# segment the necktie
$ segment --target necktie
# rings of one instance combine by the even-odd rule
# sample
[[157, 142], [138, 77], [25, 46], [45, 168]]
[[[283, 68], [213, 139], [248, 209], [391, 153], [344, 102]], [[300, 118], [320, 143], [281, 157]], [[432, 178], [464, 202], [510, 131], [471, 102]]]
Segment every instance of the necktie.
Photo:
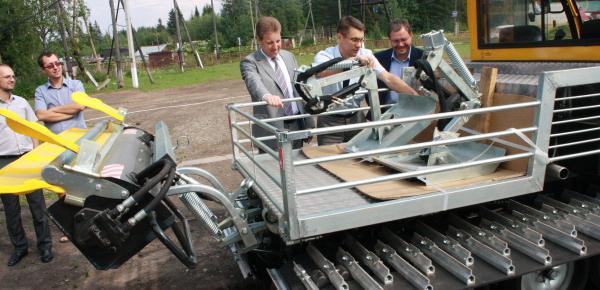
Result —
[[[275, 64], [275, 70], [277, 77], [277, 82], [280, 87], [281, 88], [284, 95], [284, 98], [292, 98], [292, 96], [289, 91], [282, 71], [278, 63], [278, 59], [275, 57], [272, 59]], [[287, 102], [285, 103], [284, 104], [284, 112], [285, 116], [287, 116], [294, 115], [292, 102]]]

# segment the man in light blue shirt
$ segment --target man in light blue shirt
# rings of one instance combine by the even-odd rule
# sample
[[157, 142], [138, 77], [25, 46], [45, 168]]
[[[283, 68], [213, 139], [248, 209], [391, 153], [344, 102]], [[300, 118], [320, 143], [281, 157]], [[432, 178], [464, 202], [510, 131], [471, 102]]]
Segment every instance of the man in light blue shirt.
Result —
[[[365, 26], [357, 19], [351, 16], [344, 16], [338, 23], [337, 32], [338, 46], [328, 48], [318, 53], [314, 58], [316, 63], [322, 63], [337, 57], [343, 57], [344, 59], [353, 58], [360, 62], [360, 65], [365, 65], [375, 70], [378, 79], [384, 82], [388, 87], [397, 92], [409, 94], [417, 94], [414, 90], [398, 77], [391, 74], [381, 66], [371, 51], [363, 48]], [[319, 116], [317, 122], [318, 128], [359, 123], [365, 121], [365, 117], [363, 112], [357, 112], [355, 113], [350, 113]], [[330, 145], [347, 142], [360, 132], [360, 130], [321, 135], [317, 135], [318, 145]], [[337, 83], [322, 88], [323, 94], [332, 94], [338, 91], [344, 87], [344, 83]], [[342, 72], [341, 70], [326, 70], [317, 75], [321, 78]], [[358, 108], [364, 97], [362, 94], [353, 100], [354, 104], [353, 108]], [[357, 82], [359, 78], [353, 78], [346, 85], [352, 84]], [[348, 107], [342, 107], [337, 110], [348, 109]]]
[[40, 70], [48, 76], [48, 82], [38, 87], [35, 93], [35, 110], [37, 118], [51, 131], [56, 134], [72, 128], [86, 129], [83, 111], [86, 107], [73, 102], [70, 95], [75, 92], [85, 92], [83, 85], [80, 81], [64, 79], [62, 75], [62, 65], [55, 54], [51, 52], [45, 52], [40, 55], [38, 59]]

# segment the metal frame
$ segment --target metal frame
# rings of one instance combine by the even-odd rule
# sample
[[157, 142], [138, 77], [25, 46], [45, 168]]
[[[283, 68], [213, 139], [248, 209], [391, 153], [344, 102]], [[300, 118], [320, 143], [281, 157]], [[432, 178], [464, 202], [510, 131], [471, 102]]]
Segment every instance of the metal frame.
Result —
[[[242, 160], [249, 157], [256, 166], [254, 170], [260, 169], [277, 181], [281, 188], [284, 202], [280, 205], [259, 181], [253, 185], [260, 189], [281, 214], [279, 229], [281, 236], [290, 244], [308, 238], [333, 232], [442, 211], [454, 208], [522, 195], [542, 190], [547, 159], [539, 155], [547, 152], [549, 143], [556, 89], [560, 87], [586, 84], [595, 81], [600, 74], [600, 68], [584, 68], [585, 72], [575, 74], [571, 71], [544, 72], [540, 74], [537, 101], [531, 102], [406, 118], [292, 132], [280, 132], [273, 129], [274, 136], [269, 138], [277, 138], [280, 146], [278, 154], [268, 154], [281, 164], [279, 180], [261, 164], [267, 157], [255, 156], [243, 148], [244, 143], [261, 141], [252, 137], [240, 140], [237, 130], [254, 123], [266, 128], [268, 122], [279, 120], [283, 118], [260, 120], [240, 111], [240, 107], [262, 105], [262, 103], [227, 105], [229, 110], [234, 148], [233, 167], [248, 176], [253, 177], [253, 168], [244, 165]], [[528, 168], [525, 176], [473, 186], [393, 200], [376, 202], [367, 205], [307, 215], [298, 215], [296, 197], [302, 194], [313, 194], [338, 188], [346, 188], [421, 175], [424, 172], [393, 174], [389, 176], [297, 190], [294, 181], [294, 169], [300, 166], [305, 166], [384, 153], [407, 151], [434, 145], [442, 145], [514, 135], [511, 131], [494, 132], [449, 140], [435, 141], [400, 146], [365, 152], [361, 152], [294, 162], [294, 156], [300, 153], [291, 150], [291, 141], [309, 136], [352, 130], [378, 127], [467, 115], [479, 114], [530, 107], [535, 108], [533, 127], [516, 129], [523, 133], [532, 133], [532, 140], [536, 148], [530, 146], [530, 152], [515, 154], [499, 158], [496, 162], [520, 158], [529, 158]], [[472, 166], [477, 163], [466, 165], [454, 165], [428, 171], [447, 171], [460, 166]], [[238, 122], [235, 115], [242, 115], [250, 122]], [[300, 115], [295, 118], [303, 118], [309, 115]], [[360, 109], [365, 110], [372, 108], [366, 107]], [[245, 157], [240, 152], [245, 153]]]

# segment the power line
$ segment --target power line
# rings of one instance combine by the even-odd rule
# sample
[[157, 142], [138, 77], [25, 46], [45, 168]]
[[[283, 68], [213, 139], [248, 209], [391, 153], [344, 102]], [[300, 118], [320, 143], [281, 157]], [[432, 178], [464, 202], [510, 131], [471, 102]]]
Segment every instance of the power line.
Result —
[[44, 12], [48, 10], [58, 2], [61, 0], [58, 0], [49, 5], [45, 8], [37, 11], [31, 15], [25, 18], [8, 25], [2, 28], [0, 28], [0, 32], [8, 29], [14, 26], [17, 26], [22, 24], [26, 22], [32, 18], [36, 16], [40, 13]]

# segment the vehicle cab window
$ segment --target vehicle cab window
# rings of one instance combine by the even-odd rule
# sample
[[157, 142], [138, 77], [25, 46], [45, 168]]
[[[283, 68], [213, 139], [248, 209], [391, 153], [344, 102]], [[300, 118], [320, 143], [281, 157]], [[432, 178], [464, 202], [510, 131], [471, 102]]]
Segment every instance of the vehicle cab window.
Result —
[[[480, 44], [488, 44], [493, 45], [499, 43], [516, 46], [552, 46], [557, 42], [575, 39], [600, 38], [600, 22], [600, 1], [583, 1], [577, 2], [569, 0], [480, 0], [478, 5], [479, 15], [484, 17], [479, 19], [479, 36]], [[574, 6], [571, 10], [568, 5]]]

